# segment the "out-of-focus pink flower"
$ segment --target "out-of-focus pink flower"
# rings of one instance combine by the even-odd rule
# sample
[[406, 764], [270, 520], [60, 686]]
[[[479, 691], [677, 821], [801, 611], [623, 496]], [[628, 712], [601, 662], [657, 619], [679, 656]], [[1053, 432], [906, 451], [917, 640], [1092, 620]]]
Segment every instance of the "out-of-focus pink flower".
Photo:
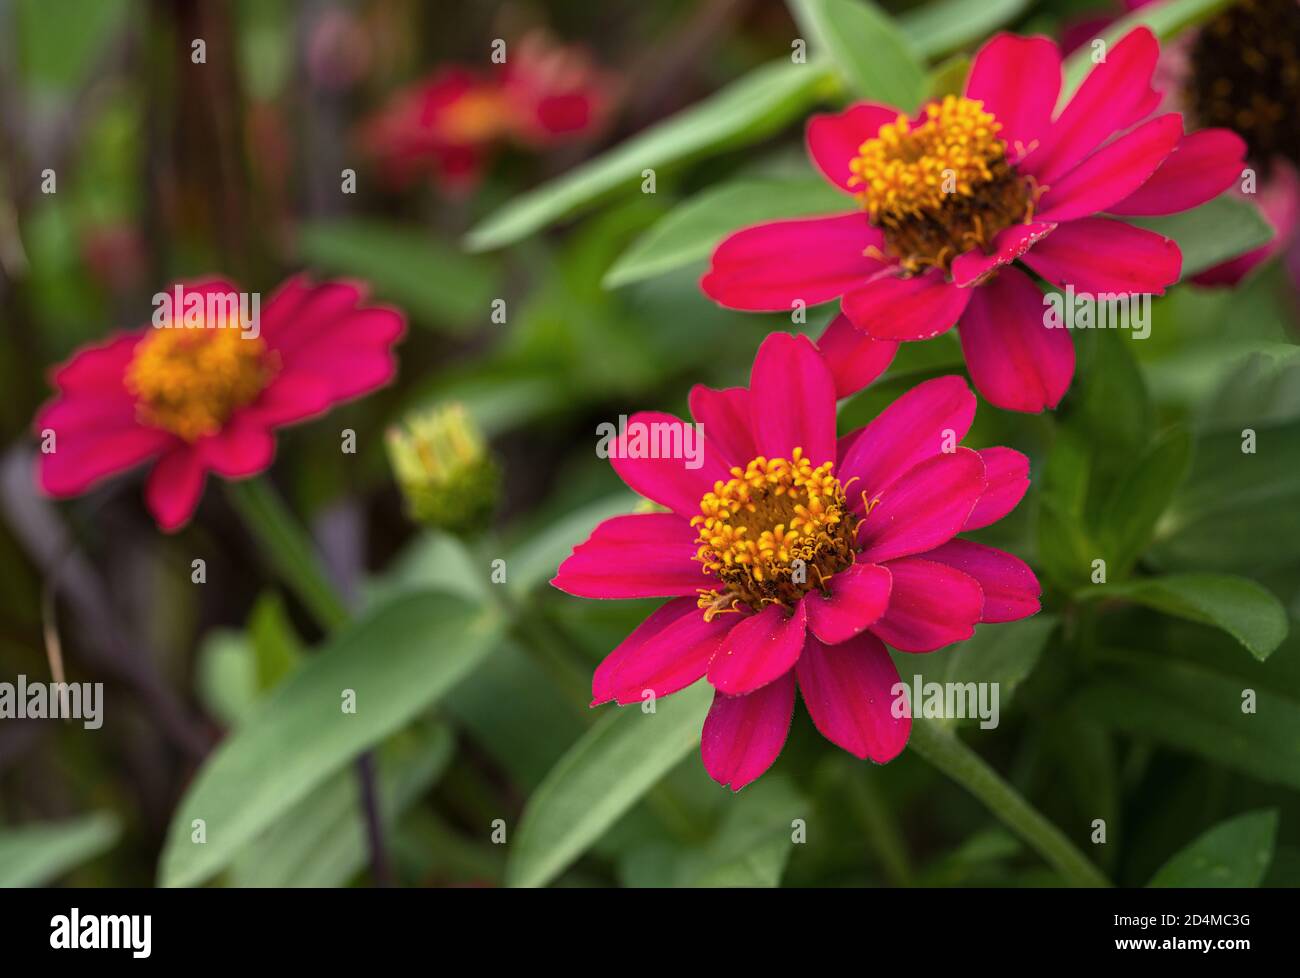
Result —
[[144, 242], [138, 229], [130, 223], [117, 222], [95, 225], [83, 231], [81, 237], [81, 253], [91, 277], [100, 285], [114, 293], [126, 293], [132, 291], [143, 281], [147, 271], [147, 256]]
[[495, 150], [508, 142], [536, 149], [592, 136], [607, 120], [618, 84], [614, 76], [598, 68], [586, 52], [575, 46], [560, 46], [541, 33], [529, 35], [506, 50], [506, 61], [486, 74], [461, 66], [446, 66], [424, 81], [401, 90], [363, 128], [362, 141], [396, 186], [404, 186], [429, 173], [444, 190], [461, 191], [474, 187]]
[[[960, 538], [960, 533], [990, 525], [1014, 509], [1028, 488], [1028, 459], [1001, 446], [977, 451], [958, 446], [973, 421], [977, 401], [962, 378], [944, 377], [925, 382], [898, 398], [866, 427], [836, 439], [836, 381], [822, 355], [806, 338], [775, 332], [760, 345], [747, 388], [693, 388], [689, 404], [702, 436], [671, 415], [645, 412], [633, 416], [612, 447], [611, 465], [628, 486], [668, 511], [615, 517], [600, 524], [559, 568], [552, 585], [572, 595], [595, 599], [670, 598], [608, 655], [593, 676], [593, 704], [642, 702], [647, 691], [665, 697], [705, 677], [716, 691], [700, 743], [704, 765], [715, 781], [737, 790], [762, 775], [780, 754], [790, 726], [797, 688], [821, 734], [853, 755], [883, 763], [899, 755], [910, 734], [910, 717], [897, 706], [899, 676], [885, 647], [924, 653], [971, 637], [976, 623], [1013, 621], [1038, 612], [1040, 585], [1030, 568], [1011, 554]], [[690, 459], [646, 447], [671, 445], [673, 432], [702, 440]]]
[[174, 287], [165, 295], [182, 297], [179, 309], [173, 303], [156, 307], [154, 327], [122, 334], [80, 350], [51, 374], [57, 395], [39, 411], [32, 427], [43, 442], [37, 472], [39, 488], [53, 497], [76, 497], [112, 475], [153, 461], [145, 488], [146, 503], [162, 530], [173, 531], [188, 521], [197, 506], [209, 471], [229, 479], [247, 478], [267, 468], [273, 460], [276, 428], [308, 419], [390, 382], [397, 369], [391, 348], [404, 333], [404, 318], [394, 309], [364, 305], [364, 291], [358, 285], [336, 281], [314, 286], [303, 276], [288, 280], [259, 311], [227, 281], [209, 280]]

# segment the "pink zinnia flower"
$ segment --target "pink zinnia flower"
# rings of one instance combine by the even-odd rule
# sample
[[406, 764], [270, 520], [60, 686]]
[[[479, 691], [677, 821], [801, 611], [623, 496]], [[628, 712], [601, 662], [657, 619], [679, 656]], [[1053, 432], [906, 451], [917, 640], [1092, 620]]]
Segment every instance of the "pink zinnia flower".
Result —
[[1020, 264], [1055, 285], [1082, 293], [1160, 293], [1180, 277], [1182, 255], [1173, 240], [1100, 214], [1165, 215], [1200, 205], [1228, 187], [1241, 173], [1244, 145], [1229, 131], [1208, 130], [1185, 139], [1181, 117], [1174, 112], [1145, 121], [1160, 98], [1150, 85], [1160, 49], [1153, 35], [1143, 27], [1113, 46], [1059, 113], [1055, 112], [1062, 81], [1061, 55], [1049, 39], [997, 35], [976, 54], [964, 95], [930, 103], [913, 119], [892, 108], [864, 102], [838, 114], [813, 116], [807, 128], [810, 157], [832, 183], [858, 200], [859, 209], [838, 216], [774, 222], [742, 230], [720, 243], [701, 288], [728, 308], [775, 311], [840, 299], [842, 311], [857, 329], [878, 340], [926, 340], [958, 324], [965, 360], [976, 387], [993, 405], [1029, 413], [1056, 406], [1074, 375], [1074, 350], [1069, 330], [1044, 327], [1044, 295]]
[[[593, 678], [593, 704], [640, 702], [646, 689], [664, 697], [706, 677], [716, 694], [702, 733], [702, 759], [712, 778], [737, 790], [760, 776], [778, 757], [790, 727], [796, 686], [821, 734], [853, 755], [883, 763], [897, 756], [908, 740], [911, 720], [892, 710], [898, 676], [885, 646], [922, 653], [971, 637], [976, 623], [1017, 620], [1038, 611], [1040, 588], [1032, 570], [1012, 555], [956, 536], [993, 523], [1013, 509], [1028, 487], [1028, 461], [1006, 447], [975, 451], [957, 446], [973, 420], [977, 401], [963, 380], [948, 376], [923, 383], [898, 399], [866, 427], [837, 440], [834, 381], [826, 364], [807, 339], [777, 332], [765, 339], [755, 359], [748, 388], [691, 390], [691, 411], [705, 432], [701, 466], [691, 470], [682, 459], [628, 457], [629, 438], [620, 436], [611, 463], [626, 485], [670, 511], [613, 517], [599, 525], [562, 565], [552, 583], [569, 594], [595, 599], [670, 597], [601, 663]], [[629, 418], [629, 437], [636, 423], [683, 425], [670, 415], [647, 412]]]
[[[269, 467], [275, 451], [274, 429], [310, 418], [388, 383], [397, 371], [391, 349], [404, 332], [403, 316], [393, 309], [362, 305], [365, 291], [356, 284], [333, 282], [314, 285], [302, 276], [288, 280], [261, 309], [257, 328], [239, 329], [240, 295], [230, 283], [214, 279], [182, 286], [183, 304], [163, 326], [124, 333], [81, 350], [51, 373], [58, 394], [39, 411], [33, 427], [42, 444], [37, 474], [40, 489], [56, 498], [77, 496], [109, 477], [147, 462], [154, 462], [145, 486], [145, 501], [161, 528], [171, 532], [187, 522], [196, 508], [209, 471], [229, 479], [247, 478]], [[209, 318], [208, 308], [220, 310], [219, 322]]]

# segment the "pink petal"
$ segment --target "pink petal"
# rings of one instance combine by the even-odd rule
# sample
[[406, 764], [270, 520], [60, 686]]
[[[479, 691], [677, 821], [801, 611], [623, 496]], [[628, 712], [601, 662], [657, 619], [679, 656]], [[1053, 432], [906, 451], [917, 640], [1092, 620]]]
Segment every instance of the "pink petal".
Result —
[[1041, 588], [1032, 570], [1020, 559], [1006, 552], [962, 539], [955, 539], [923, 555], [926, 560], [947, 564], [977, 580], [985, 596], [980, 620], [986, 622], [1004, 622], [1018, 620], [1037, 613], [1040, 607]]
[[776, 604], [769, 605], [761, 612], [746, 618], [732, 629], [723, 640], [708, 667], [708, 680], [717, 690], [730, 695], [746, 694], [772, 682], [790, 670], [798, 659], [804, 643], [806, 628], [806, 613], [801, 601], [794, 613], [788, 615], [785, 608]]
[[51, 383], [62, 392], [113, 393], [122, 392], [124, 373], [134, 354], [135, 347], [146, 334], [141, 332], [119, 334], [101, 343], [80, 349], [65, 363], [55, 368], [50, 375]]
[[[628, 419], [627, 435], [617, 435], [611, 448], [611, 465], [623, 481], [637, 493], [663, 505], [688, 520], [699, 513], [701, 498], [720, 480], [725, 482], [730, 478], [728, 467], [713, 445], [705, 438], [699, 468], [689, 468], [695, 462], [689, 458], [627, 458], [630, 438], [632, 448], [649, 453], [652, 449], [662, 454], [665, 447], [670, 454], [680, 446], [684, 455], [686, 446], [696, 447], [694, 429], [684, 430], [686, 423], [671, 415], [658, 412], [638, 412]], [[645, 428], [647, 436], [639, 447], [635, 436], [637, 424], [678, 427]]]
[[691, 413], [696, 422], [703, 425], [706, 439], [714, 445], [726, 464], [743, 467], [757, 455], [750, 426], [749, 391], [745, 388], [713, 389], [696, 384], [690, 392], [689, 401]]
[[869, 224], [865, 213], [855, 212], [839, 216], [774, 222], [743, 229], [724, 240], [713, 253], [711, 270], [701, 279], [701, 288], [711, 299], [728, 308], [758, 311], [790, 311], [798, 301], [810, 306], [833, 300], [866, 280], [881, 268], [880, 261], [866, 256], [867, 248], [884, 248], [883, 234]]
[[879, 564], [859, 563], [832, 576], [828, 583], [829, 597], [816, 588], [804, 598], [809, 630], [819, 639], [830, 646], [846, 641], [864, 630], [880, 618], [889, 604], [891, 578], [888, 570]]
[[1217, 196], [1237, 181], [1243, 171], [1246, 148], [1244, 141], [1237, 134], [1225, 129], [1206, 129], [1187, 134], [1151, 177], [1129, 196], [1107, 208], [1111, 213], [1136, 216], [1150, 216], [1172, 214], [1200, 205]]
[[852, 499], [853, 507], [860, 515], [864, 508], [863, 495], [870, 501], [919, 463], [955, 446], [968, 432], [976, 412], [976, 399], [962, 377], [948, 376], [925, 381], [899, 397], [861, 430], [837, 467], [837, 473]]
[[1049, 328], [1045, 323], [1045, 306], [1042, 292], [1027, 275], [1016, 268], [1006, 268], [978, 290], [958, 329], [969, 372], [978, 391], [992, 404], [1002, 409], [1034, 413], [1056, 406], [1070, 385], [1074, 369], [1074, 344], [1068, 328]]
[[1178, 144], [1182, 136], [1182, 119], [1177, 113], [1171, 113], [1151, 120], [1102, 147], [1051, 185], [1038, 204], [1037, 220], [1052, 222], [1070, 221], [1105, 210], [1129, 196], [1150, 179]]
[[191, 445], [179, 445], [162, 456], [152, 469], [146, 481], [145, 492], [146, 505], [162, 530], [172, 532], [188, 522], [199, 502], [206, 478], [206, 473], [197, 450]]
[[1011, 158], [1016, 159], [1047, 131], [1059, 94], [1062, 79], [1060, 55], [1055, 43], [1043, 37], [1022, 37], [1000, 32], [976, 53], [966, 85], [966, 97], [983, 101], [985, 109], [993, 114], [1002, 126], [1001, 136], [1012, 149]]
[[218, 433], [201, 439], [195, 444], [205, 467], [224, 477], [232, 479], [245, 478], [269, 468], [275, 453], [275, 438], [267, 429], [245, 413], [239, 413]]
[[737, 792], [763, 774], [778, 757], [786, 740], [792, 719], [796, 684], [795, 675], [792, 670], [775, 681], [749, 694], [732, 697], [717, 691], [702, 731], [701, 752], [705, 769], [716, 782]]
[[1159, 101], [1159, 95], [1150, 88], [1159, 53], [1159, 46], [1153, 33], [1147, 27], [1137, 27], [1110, 49], [1104, 61], [1093, 68], [1041, 141], [1039, 148], [1027, 156], [1020, 165], [1021, 171], [1035, 176], [1043, 184], [1052, 184], [1115, 132], [1129, 127], [1153, 110]]
[[585, 543], [579, 544], [561, 566], [551, 583], [560, 590], [579, 597], [602, 599], [616, 599], [694, 595], [709, 585], [700, 562], [694, 559], [698, 549], [695, 530], [681, 517], [670, 513], [647, 513], [614, 517], [599, 524]]
[[891, 485], [859, 527], [858, 536], [862, 549], [859, 559], [878, 563], [929, 550], [950, 539], [961, 529], [985, 488], [984, 465], [978, 453], [960, 446], [954, 453], [934, 456], [916, 465]]
[[847, 642], [830, 648], [810, 637], [796, 668], [800, 692], [817, 729], [831, 742], [860, 758], [886, 763], [902, 752], [910, 733], [910, 716], [894, 716], [895, 688], [899, 683], [899, 676], [884, 646], [872, 634], [864, 633]]
[[961, 287], [982, 284], [992, 272], [1022, 256], [1058, 226], [1052, 223], [1035, 222], [1014, 225], [1003, 230], [994, 240], [992, 253], [986, 254], [978, 250], [969, 251], [957, 257], [952, 264], [951, 272], [954, 285]]
[[887, 644], [906, 652], [928, 652], [971, 637], [983, 611], [984, 595], [976, 579], [946, 564], [919, 557], [907, 557], [887, 563], [894, 582], [887, 611], [872, 627], [870, 631]]
[[328, 381], [309, 372], [278, 373], [263, 391], [255, 403], [246, 410], [265, 426], [276, 427], [301, 421], [325, 412], [334, 402], [332, 387]]
[[829, 368], [808, 338], [784, 333], [772, 333], [761, 344], [751, 369], [749, 407], [754, 443], [758, 456], [790, 458], [794, 448], [799, 447], [814, 466], [834, 460], [836, 447], [835, 384]]
[[268, 301], [262, 312], [261, 335], [269, 347], [288, 354], [310, 345], [321, 330], [331, 327], [354, 312], [365, 299], [365, 290], [358, 282], [336, 281], [313, 284], [304, 276], [297, 276], [285, 282]]
[[132, 425], [100, 431], [51, 426], [54, 436], [54, 452], [39, 452], [37, 458], [37, 481], [42, 491], [52, 496], [65, 497], [79, 495], [103, 479], [136, 466], [168, 449], [177, 439], [161, 429]]
[[841, 313], [835, 316], [817, 342], [818, 349], [834, 378], [837, 398], [845, 398], [866, 387], [886, 370], [897, 352], [898, 344], [892, 341], [876, 340], [854, 327], [849, 318]]
[[807, 147], [811, 159], [832, 184], [848, 192], [855, 192], [849, 182], [851, 177], [850, 162], [856, 158], [863, 143], [876, 137], [882, 125], [894, 122], [899, 114], [898, 110], [873, 103], [859, 103], [840, 113], [814, 115], [809, 120], [806, 132]]
[[985, 465], [986, 488], [963, 527], [963, 531], [969, 531], [993, 524], [1011, 512], [1025, 495], [1029, 485], [1029, 460], [1024, 454], [1009, 448], [997, 446], [978, 451]]
[[876, 339], [887, 340], [918, 340], [930, 338], [951, 328], [957, 321], [970, 298], [970, 293], [948, 282], [942, 270], [936, 268], [919, 275], [904, 277], [895, 268], [881, 271], [867, 283], [845, 295], [840, 308], [856, 327]]
[[1064, 224], [1023, 258], [1023, 262], [1044, 278], [1062, 288], [1073, 286], [1076, 292], [1134, 294], [1147, 293], [1162, 294], [1165, 288], [1178, 280], [1183, 257], [1176, 243], [1154, 232], [1112, 219], [1091, 217]]
[[601, 663], [593, 677], [593, 706], [612, 699], [621, 704], [641, 701], [648, 690], [658, 697], [669, 695], [693, 683], [703, 676], [725, 635], [736, 626], [736, 616], [728, 614], [717, 615], [711, 622], [705, 620], [694, 599], [682, 597], [670, 602], [651, 615]]

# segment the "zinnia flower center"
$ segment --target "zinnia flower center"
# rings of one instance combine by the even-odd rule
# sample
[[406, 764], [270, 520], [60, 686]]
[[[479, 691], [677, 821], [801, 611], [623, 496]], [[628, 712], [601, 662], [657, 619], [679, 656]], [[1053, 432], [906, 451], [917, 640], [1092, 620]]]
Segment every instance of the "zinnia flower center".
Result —
[[1006, 160], [1006, 143], [998, 135], [1002, 127], [979, 101], [950, 95], [925, 107], [925, 119], [918, 126], [902, 114], [895, 122], [882, 125], [877, 136], [863, 143], [851, 164], [851, 183], [874, 225], [883, 231], [889, 253], [913, 274], [934, 266], [947, 270], [958, 255], [975, 248], [988, 249], [998, 232], [1031, 216], [1034, 197], [1032, 185], [1017, 175]]
[[717, 483], [701, 500], [701, 512], [690, 525], [698, 527], [697, 554], [707, 573], [718, 577], [723, 587], [702, 592], [699, 603], [707, 618], [743, 603], [756, 612], [774, 601], [792, 610], [802, 596], [854, 562], [854, 540], [859, 519], [849, 510], [843, 487], [833, 473], [833, 463], [827, 462], [815, 468], [797, 447], [791, 459], [756, 457], [744, 468], [731, 468], [732, 480]]
[[1278, 156], [1300, 166], [1300, 129], [1292, 118], [1300, 98], [1300, 5], [1293, 0], [1241, 0], [1205, 24], [1198, 32], [1191, 51], [1186, 99], [1199, 125], [1232, 128], [1247, 141], [1251, 161], [1264, 168]]
[[264, 388], [276, 367], [261, 338], [245, 338], [237, 328], [156, 328], [137, 343], [133, 357], [125, 372], [124, 384], [137, 401], [137, 414], [142, 423], [165, 429], [190, 442], [219, 431], [235, 410], [253, 401]]

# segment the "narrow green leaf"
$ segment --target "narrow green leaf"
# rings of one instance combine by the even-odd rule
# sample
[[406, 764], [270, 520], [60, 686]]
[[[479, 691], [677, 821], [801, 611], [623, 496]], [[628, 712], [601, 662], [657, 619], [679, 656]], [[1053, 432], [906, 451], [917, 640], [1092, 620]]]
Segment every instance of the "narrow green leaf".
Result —
[[1251, 888], [1259, 886], [1267, 872], [1273, 856], [1278, 822], [1277, 810], [1262, 810], [1241, 815], [1225, 821], [1211, 829], [1176, 854], [1158, 870], [1149, 883], [1149, 887], [1212, 888]]
[[791, 0], [792, 11], [803, 30], [814, 39], [819, 49], [829, 54], [849, 87], [857, 96], [910, 111], [919, 104], [925, 93], [925, 71], [906, 36], [893, 21], [869, 0]]
[[[1231, 4], [1234, 0], [1166, 0], [1166, 2], [1147, 5], [1112, 23], [1099, 37], [1106, 42], [1107, 49], [1138, 26], [1148, 26], [1161, 42], [1169, 39], [1187, 27], [1203, 22]], [[1084, 44], [1066, 60], [1062, 99], [1068, 97], [1093, 67], [1093, 48], [1091, 44]]]
[[735, 230], [765, 221], [844, 212], [853, 208], [853, 200], [818, 177], [790, 179], [743, 179], [716, 186], [693, 197], [676, 207], [634, 242], [609, 270], [603, 281], [605, 288], [614, 288], [653, 277], [708, 257], [720, 241]]
[[[343, 769], [300, 801], [240, 853], [232, 867], [231, 884], [240, 887], [334, 887], [346, 885], [365, 865], [368, 849], [357, 773], [354, 765]], [[378, 809], [386, 829], [391, 831], [406, 808], [443, 772], [455, 749], [450, 729], [440, 724], [403, 732], [376, 751]]]
[[399, 304], [418, 325], [436, 329], [464, 332], [487, 321], [490, 299], [498, 293], [498, 273], [491, 263], [482, 258], [466, 255], [454, 247], [417, 228], [368, 220], [340, 220], [308, 224], [300, 230], [299, 246], [304, 260], [330, 273], [365, 279], [375, 287], [377, 298]]
[[746, 144], [771, 134], [802, 113], [834, 85], [830, 67], [820, 63], [795, 64], [783, 59], [761, 66], [692, 107], [652, 127], [564, 175], [510, 201], [472, 229], [467, 238], [468, 248], [478, 251], [501, 247], [523, 238], [610, 191], [642, 181], [644, 170], [663, 168], [706, 151]]
[[1086, 587], [1075, 593], [1080, 600], [1121, 597], [1171, 615], [1218, 628], [1231, 635], [1261, 661], [1266, 659], [1286, 637], [1289, 628], [1285, 609], [1273, 594], [1251, 580], [1237, 576], [1201, 573], [1188, 573]]
[[1132, 468], [1111, 492], [1100, 514], [1098, 533], [1110, 563], [1109, 571], [1112, 578], [1119, 579], [1127, 575], [1133, 563], [1149, 543], [1158, 521], [1167, 508], [1187, 473], [1191, 461], [1192, 441], [1189, 431], [1177, 426], [1163, 434], [1135, 461]]
[[528, 801], [507, 868], [506, 879], [508, 886], [539, 887], [551, 881], [586, 850], [676, 764], [698, 747], [703, 721], [712, 700], [712, 689], [704, 681], [676, 694], [658, 699], [655, 713], [644, 713], [636, 704], [613, 711], [586, 733], [554, 767]]
[[[406, 724], [463, 678], [496, 646], [502, 623], [498, 613], [447, 594], [425, 593], [398, 598], [345, 627], [276, 690], [210, 755], [176, 810], [161, 861], [160, 885], [173, 886], [197, 885], [227, 867], [239, 849], [356, 756]], [[194, 820], [203, 820], [206, 842], [193, 842]], [[354, 691], [356, 713], [343, 712], [343, 694]]]
[[914, 50], [926, 57], [933, 57], [950, 52], [986, 37], [998, 28], [1016, 18], [1029, 6], [1030, 0], [939, 0], [899, 15], [898, 22], [903, 33], [911, 42]]
[[1226, 193], [1191, 210], [1167, 216], [1147, 218], [1125, 218], [1128, 222], [1156, 232], [1175, 241], [1182, 252], [1182, 280], [1186, 280], [1207, 269], [1260, 247], [1272, 239], [1275, 232], [1256, 208]]
[[1098, 677], [1080, 692], [1075, 707], [1107, 726], [1129, 734], [1152, 739], [1204, 757], [1267, 782], [1300, 788], [1300, 702], [1292, 688], [1280, 688], [1263, 673], [1251, 680], [1237, 670], [1140, 652], [1103, 650]]
[[11, 888], [51, 885], [67, 872], [109, 850], [120, 836], [120, 822], [111, 813], [101, 812], [60, 821], [12, 827], [0, 827], [0, 887]]

